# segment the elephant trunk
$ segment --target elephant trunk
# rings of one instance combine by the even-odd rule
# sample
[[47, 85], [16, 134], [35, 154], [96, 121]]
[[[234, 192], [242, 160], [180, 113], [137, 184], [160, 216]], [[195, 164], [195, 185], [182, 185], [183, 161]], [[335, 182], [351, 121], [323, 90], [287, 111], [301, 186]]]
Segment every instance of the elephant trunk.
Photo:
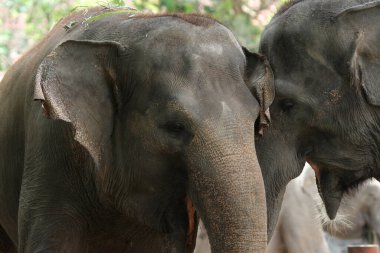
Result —
[[[288, 145], [283, 138], [279, 138], [275, 136], [281, 136], [280, 132], [273, 129], [268, 129], [264, 136], [256, 139], [257, 155], [264, 180], [266, 197], [267, 210], [268, 240], [270, 241], [276, 226], [286, 188], [288, 182], [299, 175], [302, 171], [304, 162], [298, 159], [297, 152]], [[276, 145], [272, 145], [272, 143], [277, 143]]]
[[254, 144], [254, 137], [252, 132], [252, 136], [245, 136], [245, 138], [236, 138], [236, 134], [232, 139], [227, 137], [206, 143], [199, 138], [193, 147], [198, 151], [191, 154], [198, 154], [191, 157], [191, 167], [189, 175], [190, 193], [197, 211], [204, 223], [208, 233], [212, 252], [224, 253], [251, 252], [265, 252], [267, 242], [266, 225], [266, 209], [264, 185], [257, 159]]

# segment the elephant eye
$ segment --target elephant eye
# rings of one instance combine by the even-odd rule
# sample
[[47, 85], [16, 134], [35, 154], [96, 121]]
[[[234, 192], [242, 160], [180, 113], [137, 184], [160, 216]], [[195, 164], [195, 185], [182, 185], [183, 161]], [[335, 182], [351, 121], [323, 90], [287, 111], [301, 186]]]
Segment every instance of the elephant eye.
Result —
[[190, 142], [194, 136], [194, 135], [185, 125], [185, 124], [175, 121], [169, 121], [161, 126], [161, 128], [171, 136], [177, 139], [179, 139], [183, 141], [186, 144]]
[[175, 134], [179, 134], [186, 131], [185, 127], [182, 123], [176, 122], [166, 122], [168, 123], [164, 124], [164, 128], [169, 132]]
[[280, 101], [279, 104], [281, 111], [286, 112], [290, 112], [293, 107], [294, 107], [295, 103], [293, 100], [289, 99], [284, 99]]

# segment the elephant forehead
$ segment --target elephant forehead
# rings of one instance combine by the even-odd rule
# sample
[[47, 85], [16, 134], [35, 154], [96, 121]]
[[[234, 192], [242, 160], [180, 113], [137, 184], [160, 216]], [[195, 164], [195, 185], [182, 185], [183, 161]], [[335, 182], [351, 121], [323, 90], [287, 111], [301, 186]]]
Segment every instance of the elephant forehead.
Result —
[[165, 73], [161, 76], [170, 76], [166, 78], [155, 80], [151, 85], [151, 91], [149, 100], [153, 103], [155, 108], [166, 108], [163, 110], [170, 114], [179, 112], [183, 115], [196, 121], [208, 119], [212, 121], [216, 119], [232, 117], [241, 117], [253, 119], [257, 113], [257, 104], [243, 83], [241, 89], [232, 87], [229, 82], [225, 80], [213, 83], [209, 80], [203, 80], [195, 84], [190, 83], [189, 80], [180, 80], [172, 73]]
[[[201, 43], [199, 46], [200, 51], [205, 53], [209, 52], [214, 55], [219, 56], [223, 55], [224, 48], [223, 47], [220, 43], [216, 43], [210, 42], [212, 43]], [[201, 55], [196, 55], [199, 56]]]
[[142, 51], [148, 62], [150, 61], [157, 66], [164, 66], [183, 64], [192, 65], [201, 63], [201, 59], [209, 65], [213, 64], [221, 66], [228, 67], [228, 64], [232, 65], [236, 65], [243, 69], [245, 64], [245, 58], [240, 46], [229, 30], [219, 25], [214, 28], [202, 28], [190, 26], [185, 29], [179, 29], [176, 27], [160, 27], [155, 30], [148, 31], [145, 38], [136, 45], [136, 49]]
[[221, 68], [210, 68], [209, 66], [199, 65], [195, 65], [190, 68], [184, 69], [180, 66], [176, 66], [171, 69], [160, 70], [154, 69], [150, 75], [152, 77], [150, 83], [145, 84], [153, 88], [153, 93], [166, 93], [170, 96], [182, 99], [192, 103], [201, 104], [205, 105], [214, 101], [233, 100], [232, 98], [240, 99], [245, 98], [248, 94], [250, 99], [251, 96], [249, 91], [245, 84], [242, 76], [238, 76], [234, 71], [230, 72]]
[[155, 44], [154, 48], [147, 49], [145, 55], [157, 67], [163, 67], [181, 64], [186, 64], [187, 68], [198, 65], [203, 65], [226, 68], [233, 67], [244, 68], [245, 59], [243, 55], [239, 52], [239, 48], [231, 47], [220, 42], [212, 41], [207, 42], [197, 42], [193, 44], [185, 43], [180, 44], [180, 48], [178, 45], [172, 45], [165, 43]]
[[209, 53], [191, 52], [180, 50], [174, 52], [169, 50], [165, 53], [161, 52], [154, 52], [146, 54], [135, 64], [139, 66], [133, 69], [140, 76], [144, 76], [149, 82], [158, 83], [161, 85], [180, 86], [189, 86], [201, 89], [217, 88], [226, 91], [226, 89], [236, 89], [236, 85], [242, 86], [244, 83], [243, 77], [244, 73], [243, 61], [235, 58], [225, 58], [223, 52], [223, 47], [217, 46], [211, 46], [215, 52]]

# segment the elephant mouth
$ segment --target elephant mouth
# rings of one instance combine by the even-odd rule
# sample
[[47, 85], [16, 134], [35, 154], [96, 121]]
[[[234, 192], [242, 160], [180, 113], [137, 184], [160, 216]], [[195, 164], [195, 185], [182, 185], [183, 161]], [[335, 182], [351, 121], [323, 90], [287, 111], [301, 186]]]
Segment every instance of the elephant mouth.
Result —
[[[365, 177], [359, 177], [353, 172], [349, 170], [345, 170], [339, 167], [332, 165], [328, 166], [328, 165], [313, 162], [308, 158], [307, 161], [315, 173], [317, 187], [320, 195], [325, 205], [327, 215], [332, 221], [336, 217], [343, 195], [347, 193], [351, 189], [356, 188], [359, 184], [365, 180]], [[345, 176], [345, 174], [349, 174], [349, 176]]]
[[309, 159], [306, 159], [306, 161], [311, 167], [315, 173], [316, 179], [318, 184], [319, 184], [321, 173], [321, 172], [318, 166]]
[[373, 168], [375, 166], [372, 167], [357, 163], [355, 163], [355, 160], [348, 160], [351, 162], [350, 166], [346, 166], [347, 162], [343, 163], [335, 162], [327, 163], [321, 162], [318, 160], [307, 157], [306, 161], [311, 167], [315, 173], [317, 184], [319, 184], [323, 175], [328, 173], [333, 174], [340, 179], [341, 186], [342, 190], [346, 192], [350, 191], [350, 189], [355, 188], [368, 178], [372, 177], [376, 177]]
[[338, 176], [333, 173], [327, 172], [322, 168], [318, 166], [307, 158], [307, 161], [315, 173], [318, 191], [325, 205], [327, 216], [332, 220], [335, 218], [343, 195], [343, 190], [341, 189], [340, 180]]
[[195, 246], [196, 234], [196, 219], [197, 221], [196, 212], [193, 203], [192, 199], [187, 195], [185, 200], [187, 213], [188, 223], [188, 227], [186, 237], [186, 252], [192, 252]]

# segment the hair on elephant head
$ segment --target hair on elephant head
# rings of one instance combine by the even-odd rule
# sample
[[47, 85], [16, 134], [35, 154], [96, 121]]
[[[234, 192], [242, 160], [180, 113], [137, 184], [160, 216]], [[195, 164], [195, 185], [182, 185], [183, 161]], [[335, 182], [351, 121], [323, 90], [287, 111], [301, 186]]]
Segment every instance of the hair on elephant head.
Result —
[[[272, 74], [264, 57], [243, 50], [229, 30], [214, 20], [197, 14], [133, 15], [128, 11], [97, 8], [74, 14], [62, 20], [42, 42], [17, 63], [5, 77], [2, 85], [5, 90], [0, 99], [1, 115], [10, 120], [0, 126], [0, 142], [11, 148], [0, 156], [12, 155], [0, 169], [6, 176], [10, 170], [17, 171], [19, 177], [14, 196], [8, 195], [8, 210], [19, 210], [18, 225], [2, 220], [17, 220], [16, 212], [0, 210], [0, 222], [11, 239], [19, 242], [18, 248], [25, 252], [41, 250], [80, 252], [189, 252], [193, 250], [198, 216], [202, 218], [208, 231], [213, 252], [264, 252], [266, 244], [265, 200], [264, 187], [256, 156], [254, 142], [254, 128], [256, 117], [260, 118], [258, 128], [264, 127], [269, 121], [268, 107], [273, 99]], [[0, 201], [3, 192], [8, 189], [0, 186]], [[67, 28], [62, 29], [66, 23], [75, 24]], [[43, 109], [33, 99], [42, 101]], [[10, 114], [19, 115], [11, 119]]]
[[[274, 226], [286, 184], [300, 173], [306, 161], [311, 164], [317, 174], [317, 183], [329, 217], [334, 218], [343, 194], [370, 177], [379, 177], [380, 155], [379, 151], [380, 139], [379, 81], [380, 65], [380, 48], [378, 42], [380, 38], [380, 32], [377, 25], [380, 20], [380, 1], [356, 1], [352, 0], [314, 1], [292, 1], [274, 17], [263, 33], [260, 45], [260, 52], [267, 56], [274, 73], [276, 97], [271, 107], [272, 124], [265, 136], [257, 139], [258, 155], [265, 182], [268, 210], [269, 232]], [[281, 154], [275, 158], [272, 154]]]

